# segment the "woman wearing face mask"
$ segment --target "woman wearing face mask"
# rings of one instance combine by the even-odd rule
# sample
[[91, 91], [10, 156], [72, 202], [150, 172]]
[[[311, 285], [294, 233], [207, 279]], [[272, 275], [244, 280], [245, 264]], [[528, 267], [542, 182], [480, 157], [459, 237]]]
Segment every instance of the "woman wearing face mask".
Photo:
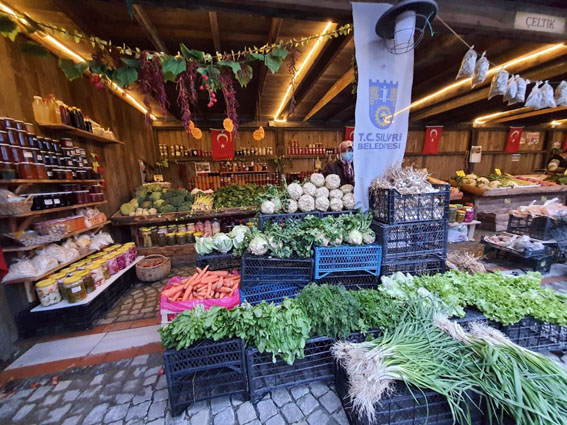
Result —
[[341, 185], [348, 184], [354, 185], [354, 177], [353, 154], [352, 141], [342, 141], [339, 146], [340, 155], [338, 160], [328, 162], [323, 172], [324, 175], [335, 174], [339, 176], [341, 180]]

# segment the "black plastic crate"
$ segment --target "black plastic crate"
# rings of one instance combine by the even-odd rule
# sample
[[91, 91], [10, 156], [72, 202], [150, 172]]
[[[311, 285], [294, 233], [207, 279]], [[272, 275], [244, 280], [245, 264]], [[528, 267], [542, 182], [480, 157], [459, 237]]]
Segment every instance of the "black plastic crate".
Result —
[[516, 324], [501, 326], [501, 330], [510, 340], [516, 344], [534, 351], [545, 351], [562, 349], [567, 348], [567, 327], [546, 323], [530, 317], [526, 317]]
[[220, 396], [236, 395], [246, 399], [248, 395], [246, 365], [244, 343], [241, 339], [218, 341], [203, 340], [186, 349], [178, 351], [171, 349], [166, 350], [163, 355], [164, 364], [168, 387], [170, 405], [174, 416], [179, 414], [192, 403]]
[[301, 258], [296, 256], [285, 259], [267, 256], [256, 256], [250, 253], [244, 253], [242, 260], [242, 266], [241, 270], [242, 280], [242, 287], [244, 287], [256, 284], [279, 283], [283, 282], [304, 285], [312, 281], [313, 269], [313, 258]]
[[239, 256], [234, 256], [230, 253], [223, 254], [199, 255], [197, 256], [196, 261], [196, 266], [200, 268], [204, 268], [208, 265], [210, 270], [227, 270], [240, 269], [241, 267], [242, 258]]
[[547, 247], [543, 254], [534, 255], [532, 252], [530, 256], [521, 255], [521, 253], [508, 249], [498, 247], [491, 244], [486, 244], [484, 252], [486, 259], [497, 260], [499, 259], [509, 261], [513, 263], [518, 263], [519, 268], [524, 269], [530, 269], [544, 274], [549, 272], [554, 259], [554, 253], [548, 254], [547, 255]]
[[[377, 329], [370, 329], [372, 330], [367, 330], [369, 331], [365, 333], [359, 332], [351, 333], [346, 339], [347, 341], [356, 343], [360, 343], [365, 341], [370, 338], [371, 339], [373, 339], [379, 337], [382, 333], [382, 331]], [[339, 338], [337, 339], [341, 339], [343, 338]]]
[[552, 236], [555, 240], [558, 248], [564, 256], [567, 255], [567, 223], [563, 221], [561, 222], [556, 224], [556, 225], [551, 231]]
[[530, 216], [522, 217], [517, 217], [510, 214], [508, 223], [507, 232], [522, 235], [527, 235], [534, 239], [543, 240], [549, 240], [553, 238], [552, 231], [556, 224], [555, 220], [549, 217], [534, 217]]
[[[397, 381], [394, 394], [382, 399], [376, 406], [377, 413], [374, 421], [370, 421], [366, 416], [361, 417], [353, 409], [351, 400], [348, 391], [349, 386], [348, 377], [344, 369], [339, 364], [336, 368], [335, 383], [336, 389], [350, 424], [357, 425], [454, 425], [453, 417], [450, 406], [444, 396], [431, 390], [421, 390], [415, 387], [411, 390], [403, 383]], [[484, 425], [484, 415], [481, 406], [480, 397], [473, 396], [475, 401], [469, 400], [468, 404], [471, 417], [471, 425]]]
[[260, 231], [264, 230], [265, 223], [280, 223], [284, 224], [290, 220], [303, 220], [306, 216], [311, 215], [316, 217], [320, 217], [320, 212], [316, 211], [312, 211], [310, 212], [298, 212], [292, 213], [270, 214], [264, 214], [260, 213], [258, 219], [258, 227]]
[[471, 308], [467, 308], [465, 311], [465, 316], [461, 318], [454, 318], [450, 319], [453, 320], [460, 324], [463, 329], [468, 330], [470, 329], [470, 324], [474, 322], [479, 322], [485, 324], [494, 325], [486, 318], [483, 313], [475, 309]]
[[447, 222], [442, 220], [428, 221], [416, 223], [392, 224], [386, 224], [374, 221], [371, 226], [372, 230], [376, 233], [376, 240], [382, 247], [382, 255], [383, 261], [395, 260], [399, 258], [405, 258], [430, 254], [438, 254], [444, 256], [447, 254], [447, 248], [448, 226]]
[[514, 215], [510, 214], [507, 227], [507, 232], [520, 235], [529, 235], [530, 229], [532, 222], [532, 216], [522, 217], [518, 217]]
[[303, 384], [320, 381], [332, 381], [334, 376], [333, 365], [333, 359], [329, 349], [335, 340], [327, 337], [315, 337], [307, 341], [304, 349], [305, 357], [297, 360], [291, 365], [280, 359], [273, 363], [272, 353], [259, 353], [255, 347], [249, 347], [246, 351], [250, 397], [253, 401], [261, 398], [267, 393], [280, 388], [287, 388]]
[[320, 212], [319, 215], [322, 218], [329, 216], [337, 217], [346, 214], [350, 214], [357, 213], [357, 210], [353, 209], [349, 210], [335, 211], [330, 211]]
[[247, 302], [252, 305], [256, 305], [262, 301], [266, 301], [268, 303], [280, 304], [286, 298], [293, 298], [300, 292], [303, 286], [301, 285], [285, 283], [271, 283], [267, 284], [249, 286], [240, 290], [242, 303]]
[[314, 280], [319, 284], [344, 285], [348, 290], [367, 289], [374, 289], [378, 286], [380, 277], [369, 273], [357, 271], [359, 272], [334, 272], [320, 279]]
[[407, 223], [423, 221], [442, 220], [448, 220], [450, 193], [450, 185], [435, 184], [432, 186], [440, 192], [420, 194], [400, 194], [396, 189], [369, 189], [369, 204], [377, 221], [390, 224]]
[[393, 274], [397, 272], [408, 273], [414, 275], [435, 274], [440, 273], [444, 273], [446, 269], [445, 260], [442, 255], [430, 255], [426, 256], [406, 259], [399, 259], [382, 263], [381, 271], [381, 275], [385, 276]]

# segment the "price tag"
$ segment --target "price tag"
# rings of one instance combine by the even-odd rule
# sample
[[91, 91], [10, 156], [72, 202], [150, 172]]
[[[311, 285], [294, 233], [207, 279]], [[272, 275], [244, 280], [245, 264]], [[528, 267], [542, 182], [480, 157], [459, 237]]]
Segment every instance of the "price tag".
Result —
[[456, 172], [456, 175], [460, 177], [465, 177], [465, 174], [463, 170], [460, 170]]
[[566, 168], [563, 174], [566, 175], [567, 175], [567, 168]]
[[163, 182], [163, 175], [157, 175], [157, 174], [152, 177], [154, 177], [154, 181], [157, 182]]
[[505, 204], [509, 204], [511, 203], [511, 199], [509, 198], [505, 198], [504, 201]]
[[495, 171], [496, 175], [501, 176], [502, 174], [501, 170], [499, 168], [495, 168]]
[[547, 196], [541, 196], [541, 201], [546, 201], [547, 200]]

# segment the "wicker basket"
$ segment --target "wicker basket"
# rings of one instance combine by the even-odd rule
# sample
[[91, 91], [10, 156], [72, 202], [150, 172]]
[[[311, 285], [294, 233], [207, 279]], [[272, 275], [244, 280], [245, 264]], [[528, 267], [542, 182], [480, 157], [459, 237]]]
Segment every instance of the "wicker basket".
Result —
[[4, 202], [0, 203], [0, 215], [14, 216], [29, 213], [31, 209], [33, 202], [33, 196], [27, 196], [23, 201], [15, 202]]
[[[135, 265], [137, 278], [141, 281], [146, 282], [150, 282], [157, 281], [162, 279], [168, 275], [171, 269], [171, 263], [170, 259], [162, 255], [158, 254], [153, 254], [145, 257], [145, 259]], [[145, 260], [154, 258], [164, 258], [167, 260], [165, 262], [156, 266], [150, 267], [144, 267], [140, 265], [145, 261]]]

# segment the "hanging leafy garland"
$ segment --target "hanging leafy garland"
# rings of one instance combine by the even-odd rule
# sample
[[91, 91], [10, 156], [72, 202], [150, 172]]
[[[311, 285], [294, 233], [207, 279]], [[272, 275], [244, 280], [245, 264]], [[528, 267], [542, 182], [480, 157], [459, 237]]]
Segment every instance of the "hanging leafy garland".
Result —
[[[235, 95], [235, 81], [245, 88], [253, 77], [253, 69], [250, 63], [257, 62], [263, 63], [273, 74], [277, 72], [291, 51], [293, 61], [289, 72], [295, 72], [296, 49], [322, 37], [336, 37], [348, 35], [352, 30], [352, 25], [348, 24], [329, 32], [302, 38], [250, 48], [245, 47], [242, 51], [210, 54], [198, 50], [190, 49], [182, 42], [176, 55], [171, 55], [161, 52], [140, 50], [138, 47], [132, 48], [126, 45], [118, 46], [97, 37], [88, 36], [78, 31], [71, 32], [62, 27], [36, 21], [25, 15], [11, 15], [0, 12], [0, 35], [15, 41], [17, 34], [22, 32], [28, 35], [36, 31], [55, 33], [66, 38], [72, 38], [76, 43], [85, 42], [90, 44], [95, 50], [90, 61], [77, 63], [67, 59], [59, 58], [59, 66], [70, 81], [82, 76], [88, 71], [91, 75], [91, 82], [101, 89], [112, 82], [124, 89], [137, 82], [138, 89], [144, 96], [144, 102], [148, 110], [147, 118], [151, 113], [150, 98], [154, 98], [164, 113], [170, 104], [165, 91], [165, 82], [176, 83], [177, 101], [182, 113], [181, 119], [186, 131], [194, 136], [199, 135], [192, 121], [191, 107], [195, 108], [198, 101], [197, 89], [206, 93], [209, 99], [207, 107], [211, 108], [217, 101], [217, 92], [221, 92], [225, 100], [227, 118], [232, 122], [224, 125], [225, 129], [233, 128], [235, 137], [238, 128], [237, 103]], [[42, 56], [45, 49], [37, 43], [27, 41], [21, 45], [22, 52], [28, 52], [37, 56]]]

